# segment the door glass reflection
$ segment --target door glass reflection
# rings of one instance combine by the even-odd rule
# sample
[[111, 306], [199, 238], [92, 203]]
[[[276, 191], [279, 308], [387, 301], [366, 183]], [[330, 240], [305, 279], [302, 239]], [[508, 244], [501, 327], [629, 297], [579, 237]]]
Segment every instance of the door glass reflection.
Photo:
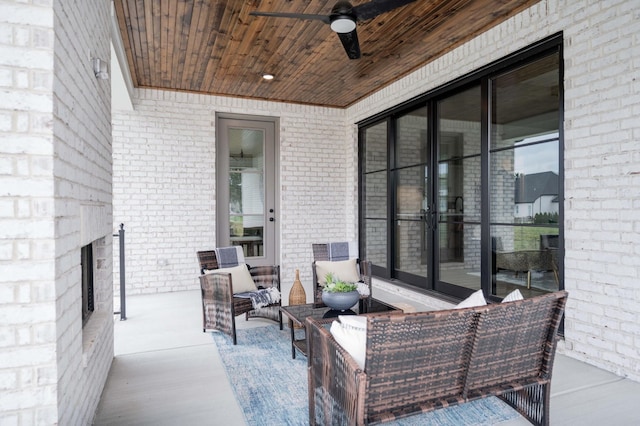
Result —
[[264, 181], [264, 134], [262, 130], [242, 129], [229, 129], [229, 227], [231, 244], [235, 246], [242, 246], [246, 257], [263, 255], [264, 220], [265, 216], [264, 207], [265, 192]]

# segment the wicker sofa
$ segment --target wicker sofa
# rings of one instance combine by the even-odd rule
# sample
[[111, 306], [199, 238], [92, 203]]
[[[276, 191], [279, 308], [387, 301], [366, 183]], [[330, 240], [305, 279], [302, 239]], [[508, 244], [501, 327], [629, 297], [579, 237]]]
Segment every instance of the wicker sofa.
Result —
[[561, 291], [523, 300], [477, 307], [405, 314], [367, 314], [366, 352], [364, 372], [351, 355], [338, 345], [324, 324], [307, 318], [309, 401], [310, 425], [356, 425], [379, 423], [491, 396], [498, 396], [534, 424], [549, 424], [550, 384], [558, 330], [568, 293]]

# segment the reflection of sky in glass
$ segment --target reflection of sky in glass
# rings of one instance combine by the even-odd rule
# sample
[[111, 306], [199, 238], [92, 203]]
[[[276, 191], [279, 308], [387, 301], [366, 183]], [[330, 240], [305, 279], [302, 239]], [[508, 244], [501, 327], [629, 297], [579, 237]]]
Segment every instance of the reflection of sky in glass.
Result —
[[[514, 173], [531, 174], [550, 171], [559, 174], [559, 166], [558, 133], [554, 133], [535, 137], [526, 138], [516, 144], [514, 163]], [[551, 140], [547, 143], [543, 143], [522, 147], [517, 146], [543, 140]]]

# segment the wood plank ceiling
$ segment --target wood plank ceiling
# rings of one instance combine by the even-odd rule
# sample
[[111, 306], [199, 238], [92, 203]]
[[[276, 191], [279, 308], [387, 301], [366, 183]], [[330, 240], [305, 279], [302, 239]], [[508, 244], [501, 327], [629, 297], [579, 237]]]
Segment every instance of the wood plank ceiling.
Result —
[[[359, 22], [357, 28], [362, 57], [353, 61], [347, 57], [337, 36], [327, 25], [320, 21], [256, 16], [248, 15], [252, 11], [323, 14], [328, 16], [336, 0], [248, 0], [115, 0], [114, 5], [134, 84], [141, 88], [151, 88], [344, 108], [386, 86], [539, 1], [535, 0], [419, 0], [365, 22]], [[271, 73], [276, 77], [270, 81], [262, 80], [262, 73]], [[369, 0], [352, 0], [354, 7]]]

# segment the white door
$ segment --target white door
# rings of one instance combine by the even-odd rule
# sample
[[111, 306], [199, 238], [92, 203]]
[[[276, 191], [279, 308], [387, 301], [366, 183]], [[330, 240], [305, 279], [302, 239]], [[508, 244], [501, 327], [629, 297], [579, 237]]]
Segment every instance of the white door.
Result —
[[243, 246], [246, 262], [251, 265], [272, 265], [277, 263], [278, 238], [278, 222], [276, 159], [276, 120], [270, 119], [229, 117], [219, 116], [217, 126], [217, 221], [217, 246], [222, 247], [234, 245]]

